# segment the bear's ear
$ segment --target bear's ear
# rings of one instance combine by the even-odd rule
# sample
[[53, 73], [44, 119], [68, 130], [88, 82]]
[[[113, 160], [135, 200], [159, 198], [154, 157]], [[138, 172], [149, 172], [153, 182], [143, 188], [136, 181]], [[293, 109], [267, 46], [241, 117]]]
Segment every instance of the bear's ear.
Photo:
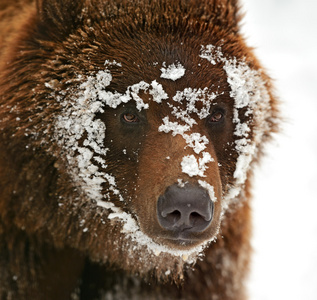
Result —
[[232, 20], [233, 24], [234, 24], [237, 26], [243, 16], [241, 13], [240, 2], [239, 0], [226, 0], [228, 1], [228, 5], [227, 5], [229, 13], [228, 14], [230, 19], [231, 16]]
[[77, 28], [80, 23], [82, 19], [83, 0], [37, 0], [37, 8], [39, 31], [48, 39], [55, 37], [55, 38], [59, 38], [67, 36]]
[[219, 10], [219, 19], [222, 20], [223, 24], [227, 26], [232, 30], [234, 31], [238, 31], [239, 23], [241, 19], [243, 16], [241, 13], [240, 5], [240, 1], [238, 0], [214, 0], [215, 10], [215, 11]]
[[203, 20], [221, 28], [226, 29], [234, 33], [239, 32], [239, 25], [240, 21], [243, 16], [240, 11], [240, 0], [188, 0], [188, 4], [190, 5], [190, 10], [193, 17], [197, 17], [203, 19]]

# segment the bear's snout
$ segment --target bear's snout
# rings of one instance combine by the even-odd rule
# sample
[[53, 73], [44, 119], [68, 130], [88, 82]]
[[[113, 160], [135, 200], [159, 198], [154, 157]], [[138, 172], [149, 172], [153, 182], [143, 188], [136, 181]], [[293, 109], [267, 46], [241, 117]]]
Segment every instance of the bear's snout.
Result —
[[173, 237], [176, 239], [187, 239], [187, 234], [199, 233], [203, 232], [210, 224], [213, 218], [214, 205], [208, 194], [207, 190], [199, 186], [186, 185], [183, 187], [175, 184], [168, 187], [163, 195], [160, 196], [157, 203], [157, 215], [159, 223], [163, 229], [173, 233]]

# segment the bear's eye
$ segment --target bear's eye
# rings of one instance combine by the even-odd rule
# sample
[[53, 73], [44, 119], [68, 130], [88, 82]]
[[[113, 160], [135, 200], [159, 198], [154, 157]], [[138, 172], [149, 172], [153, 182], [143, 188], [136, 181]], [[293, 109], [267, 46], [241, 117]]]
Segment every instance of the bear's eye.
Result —
[[129, 113], [125, 113], [123, 114], [122, 115], [122, 120], [127, 123], [136, 123], [140, 122], [139, 118], [135, 114]]
[[224, 112], [219, 110], [216, 111], [209, 116], [208, 121], [209, 124], [217, 123], [221, 122], [224, 118]]

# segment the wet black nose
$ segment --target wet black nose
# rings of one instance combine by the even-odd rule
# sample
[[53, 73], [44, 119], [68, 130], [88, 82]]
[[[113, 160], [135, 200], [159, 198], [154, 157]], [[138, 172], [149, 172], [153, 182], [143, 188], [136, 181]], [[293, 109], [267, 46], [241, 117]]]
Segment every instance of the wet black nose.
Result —
[[165, 229], [176, 232], [189, 231], [194, 233], [198, 233], [204, 231], [208, 227], [212, 220], [214, 207], [207, 191], [201, 187], [197, 186], [185, 185], [184, 187], [180, 187], [176, 184], [167, 188], [164, 194], [159, 197], [157, 205], [157, 214], [160, 225]]

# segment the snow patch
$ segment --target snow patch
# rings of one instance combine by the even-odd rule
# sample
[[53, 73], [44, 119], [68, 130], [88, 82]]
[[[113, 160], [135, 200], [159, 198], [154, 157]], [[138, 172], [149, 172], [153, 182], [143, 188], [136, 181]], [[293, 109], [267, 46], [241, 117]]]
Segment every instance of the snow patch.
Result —
[[178, 186], [182, 188], [186, 186], [185, 185], [189, 182], [185, 181], [187, 182], [184, 182], [183, 179], [179, 179], [177, 180], [178, 182]]
[[[217, 98], [218, 94], [214, 92], [210, 92], [210, 90], [206, 87], [203, 89], [199, 88], [199, 89], [186, 88], [182, 91], [177, 91], [176, 95], [173, 98], [174, 101], [180, 103], [186, 103], [186, 109], [179, 109], [175, 108], [172, 114], [176, 116], [176, 117], [190, 125], [193, 121], [189, 116], [189, 114], [195, 113], [200, 119], [204, 119], [209, 115], [210, 111], [211, 104], [213, 100]], [[197, 108], [197, 102], [202, 102], [202, 107], [200, 111]]]
[[172, 122], [169, 120], [169, 116], [167, 116], [162, 119], [163, 123], [163, 124], [159, 126], [158, 131], [167, 133], [172, 132], [172, 136], [176, 136], [177, 134], [181, 135], [185, 135], [183, 134], [190, 129], [190, 126], [188, 125], [182, 125], [177, 122]]
[[[239, 155], [236, 164], [236, 169], [234, 173], [235, 185], [228, 188], [228, 192], [225, 196], [226, 207], [234, 198], [238, 196], [242, 189], [247, 177], [247, 173], [254, 158], [257, 154], [257, 145], [261, 142], [264, 132], [269, 128], [268, 120], [271, 116], [270, 99], [265, 83], [262, 79], [260, 70], [254, 70], [249, 67], [247, 63], [243, 60], [238, 61], [235, 57], [226, 58], [222, 52], [220, 47], [216, 48], [214, 45], [201, 46], [201, 52], [200, 57], [208, 60], [211, 64], [215, 65], [218, 63], [223, 63], [223, 68], [227, 75], [227, 81], [231, 87], [230, 95], [234, 100], [233, 122], [236, 124], [234, 134], [238, 137], [235, 142], [235, 148]], [[252, 141], [249, 136], [251, 132], [250, 124], [247, 121], [243, 123], [239, 117], [239, 113], [241, 109], [245, 109], [245, 116], [253, 115], [252, 121], [253, 123], [253, 134]]]
[[217, 197], [215, 195], [214, 187], [205, 181], [202, 180], [198, 180], [199, 185], [205, 189], [207, 190], [211, 200], [214, 202], [218, 201], [217, 200]]
[[169, 79], [175, 81], [183, 77], [186, 71], [184, 67], [179, 63], [176, 66], [174, 63], [170, 65], [166, 68], [165, 62], [162, 68], [160, 69], [162, 73], [160, 77], [165, 79]]
[[189, 147], [193, 148], [194, 152], [198, 154], [205, 149], [206, 149], [206, 146], [209, 142], [208, 138], [205, 136], [201, 136], [201, 134], [199, 133], [193, 133], [189, 135], [185, 134], [183, 136], [187, 144], [187, 147]]
[[[196, 114], [201, 120], [209, 116], [212, 101], [219, 95], [206, 88], [200, 89], [187, 88], [182, 91], [177, 91], [176, 95], [173, 98], [174, 103], [167, 103], [173, 112], [170, 113], [176, 117], [177, 121], [173, 122], [170, 121], [169, 116], [162, 118], [163, 124], [159, 126], [158, 131], [167, 133], [171, 132], [172, 136], [181, 135], [184, 139], [186, 143], [185, 148], [189, 147], [193, 149], [196, 154], [199, 154], [207, 148], [207, 144], [209, 143], [209, 139], [197, 132], [189, 134], [185, 133], [191, 130], [193, 126], [198, 124], [191, 116], [192, 114]], [[182, 171], [192, 177], [195, 176], [205, 177], [204, 172], [207, 168], [206, 164], [212, 161], [214, 161], [209, 153], [203, 152], [203, 157], [198, 159], [198, 162], [194, 155], [190, 155], [184, 156], [181, 163]], [[196, 107], [198, 102], [202, 103], [200, 110]]]
[[206, 177], [204, 173], [204, 171], [209, 167], [205, 166], [210, 162], [214, 161], [214, 160], [208, 152], [203, 152], [203, 157], [198, 159], [198, 162], [194, 155], [190, 155], [184, 156], [181, 163], [182, 171], [182, 172], [187, 174], [191, 177], [195, 176]]
[[205, 241], [204, 243], [189, 250], [175, 250], [170, 248], [166, 246], [155, 243], [152, 239], [142, 232], [137, 223], [130, 214], [128, 214], [120, 209], [116, 207], [112, 209], [115, 213], [111, 213], [107, 218], [112, 219], [119, 218], [124, 224], [122, 231], [123, 233], [140, 247], [142, 246], [145, 247], [156, 256], [160, 255], [160, 253], [168, 253], [174, 256], [180, 257], [185, 261], [190, 264], [194, 263], [196, 259], [198, 254], [202, 252], [203, 250], [211, 241]]

